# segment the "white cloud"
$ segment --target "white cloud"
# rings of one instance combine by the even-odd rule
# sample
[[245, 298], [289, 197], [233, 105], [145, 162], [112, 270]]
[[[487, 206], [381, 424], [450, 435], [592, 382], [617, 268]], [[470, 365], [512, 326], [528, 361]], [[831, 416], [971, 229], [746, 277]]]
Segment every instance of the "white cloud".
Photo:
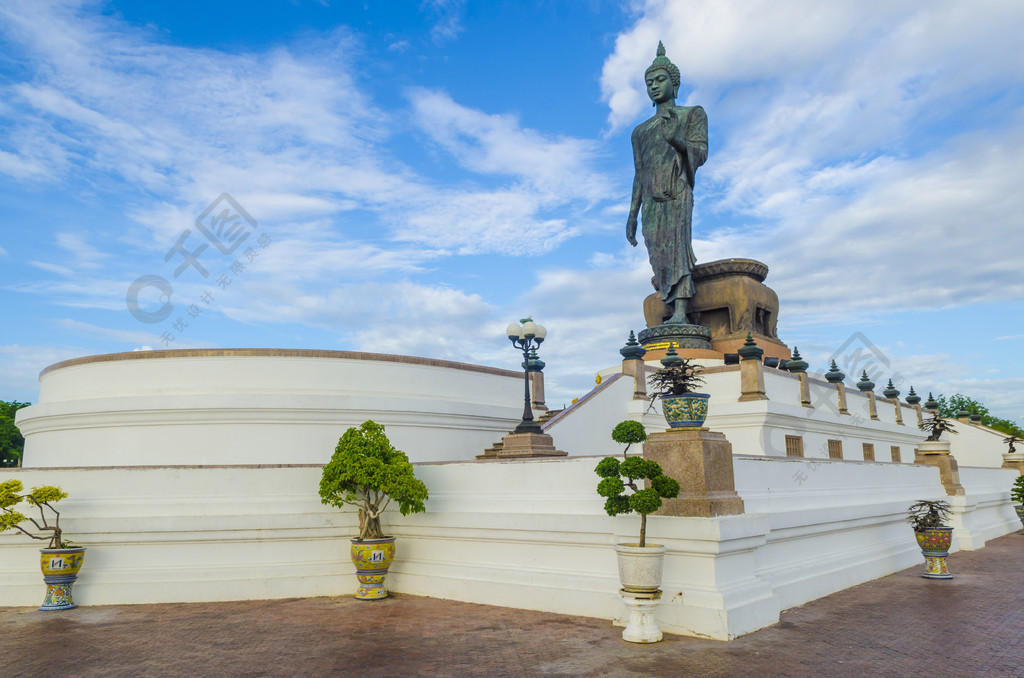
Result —
[[611, 182], [606, 177], [592, 170], [593, 160], [601, 155], [601, 146], [595, 141], [561, 136], [550, 138], [534, 130], [521, 127], [517, 116], [506, 114], [488, 114], [459, 105], [445, 93], [418, 88], [409, 92], [415, 122], [432, 140], [454, 156], [461, 165], [477, 173], [511, 175], [521, 180], [546, 198], [564, 202], [571, 200], [599, 200], [611, 192]]
[[82, 348], [67, 346], [55, 346], [16, 345], [0, 345], [0, 400], [16, 400], [24, 402], [37, 402], [39, 386], [38, 375], [42, 369], [57, 362], [81, 356], [83, 352]]
[[431, 38], [437, 44], [442, 44], [456, 38], [464, 29], [461, 21], [465, 11], [465, 0], [426, 0], [422, 6], [438, 19], [431, 30]]

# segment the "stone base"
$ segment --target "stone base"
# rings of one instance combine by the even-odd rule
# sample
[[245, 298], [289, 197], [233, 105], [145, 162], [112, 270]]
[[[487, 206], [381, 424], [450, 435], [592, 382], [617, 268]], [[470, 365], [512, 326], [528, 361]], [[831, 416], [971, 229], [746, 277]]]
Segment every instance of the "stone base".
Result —
[[1004, 453], [1002, 468], [1017, 470], [1020, 475], [1024, 475], [1024, 453], [1018, 452], [1013, 453]]
[[[752, 337], [759, 348], [764, 350], [763, 357], [775, 357], [781, 360], [789, 360], [793, 357], [787, 345], [778, 340], [759, 333], [753, 332]], [[742, 336], [736, 335], [727, 335], [720, 337], [714, 337], [712, 341], [712, 349], [723, 354], [730, 353], [737, 353], [740, 347], [744, 345], [747, 336], [744, 332]]]
[[660, 598], [662, 594], [660, 590], [650, 593], [635, 593], [620, 589], [620, 597], [627, 609], [629, 616], [626, 626], [622, 633], [623, 640], [636, 643], [650, 643], [662, 641], [663, 635], [654, 618], [654, 611], [660, 603]]
[[496, 458], [500, 459], [507, 458], [554, 457], [567, 456], [567, 452], [555, 450], [552, 437], [547, 434], [525, 433], [512, 433], [502, 438], [503, 446], [497, 453]]
[[677, 498], [665, 500], [655, 515], [706, 517], [740, 514], [744, 513], [744, 503], [735, 490], [731, 444], [722, 433], [710, 431], [706, 428], [680, 428], [650, 435], [643, 447], [643, 457], [657, 462], [665, 473], [679, 482], [681, 490]]
[[936, 466], [940, 472], [940, 481], [945, 489], [948, 496], [958, 496], [965, 495], [965, 491], [960, 483], [957, 460], [949, 453], [950, 447], [948, 441], [923, 441], [915, 451], [914, 463]]
[[712, 351], [710, 329], [699, 325], [685, 324], [679, 324], [664, 324], [648, 328], [639, 332], [638, 339], [640, 343], [649, 352], [645, 359], [650, 360], [650, 351], [662, 349], [667, 350], [671, 342], [675, 344], [678, 349], [698, 349]]

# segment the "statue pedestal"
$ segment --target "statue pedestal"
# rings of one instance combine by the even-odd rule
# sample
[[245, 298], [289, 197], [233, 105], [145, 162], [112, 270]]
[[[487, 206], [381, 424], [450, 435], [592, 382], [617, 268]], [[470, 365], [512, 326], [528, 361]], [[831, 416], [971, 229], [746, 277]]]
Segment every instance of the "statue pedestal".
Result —
[[705, 350], [709, 352], [708, 357], [719, 357], [719, 354], [712, 351], [710, 330], [704, 326], [689, 324], [673, 324], [667, 323], [642, 330], [638, 335], [638, 339], [643, 348], [647, 350], [646, 360], [653, 360], [652, 352], [665, 351], [669, 348], [670, 344], [674, 344], [679, 351], [686, 350]]
[[940, 472], [940, 480], [948, 496], [964, 495], [965, 491], [960, 483], [957, 460], [950, 454], [950, 443], [946, 441], [925, 441], [920, 443], [916, 449], [914, 463], [936, 466]]
[[658, 463], [665, 474], [677, 480], [680, 485], [680, 492], [677, 498], [663, 500], [662, 506], [654, 515], [705, 517], [740, 514], [744, 512], [743, 502], [735, 490], [732, 453], [731, 445], [723, 433], [710, 431], [706, 428], [677, 428], [665, 432], [651, 434], [643, 447], [643, 457]]

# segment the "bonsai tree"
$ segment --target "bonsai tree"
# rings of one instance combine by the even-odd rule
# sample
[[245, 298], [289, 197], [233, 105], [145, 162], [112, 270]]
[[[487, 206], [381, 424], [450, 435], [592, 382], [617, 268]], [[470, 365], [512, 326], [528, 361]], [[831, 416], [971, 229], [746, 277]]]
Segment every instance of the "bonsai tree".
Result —
[[912, 528], [915, 532], [922, 532], [928, 529], [947, 526], [943, 523], [949, 516], [951, 509], [950, 504], [945, 501], [936, 501], [918, 500], [908, 508], [907, 522], [911, 524]]
[[380, 516], [393, 499], [403, 515], [425, 511], [424, 501], [429, 497], [425, 484], [414, 476], [414, 469], [406, 454], [393, 446], [385, 434], [383, 426], [369, 420], [357, 428], [349, 428], [340, 439], [331, 460], [323, 469], [319, 492], [322, 503], [340, 508], [346, 504], [358, 507], [360, 531], [357, 540], [378, 539], [385, 537], [381, 529]]
[[[53, 505], [69, 495], [56, 486], [44, 486], [36, 487], [28, 494], [21, 494], [23, 487], [21, 480], [11, 479], [0, 484], [0, 533], [14, 528], [34, 539], [50, 541], [47, 548], [53, 549], [68, 548], [72, 544], [64, 539], [59, 523], [60, 514]], [[39, 520], [27, 516], [12, 508], [23, 501], [27, 502], [38, 509], [40, 516]], [[41, 534], [35, 534], [21, 526], [27, 521], [32, 524]], [[52, 525], [48, 522], [44, 508], [52, 512], [54, 521]]]
[[1001, 441], [1009, 445], [1008, 453], [1012, 454], [1015, 453], [1015, 442], [1020, 442], [1023, 440], [1012, 434], [1005, 438]]
[[627, 445], [623, 452], [624, 458], [627, 457], [628, 450], [631, 445], [645, 442], [647, 438], [646, 430], [640, 422], [633, 420], [625, 420], [616, 425], [611, 434], [612, 439], [616, 442]]
[[1016, 477], [1017, 478], [1011, 487], [1011, 492], [1010, 492], [1012, 500], [1018, 504], [1024, 505], [1024, 475]]
[[[599, 462], [594, 471], [602, 478], [597, 487], [597, 491], [601, 496], [606, 497], [605, 510], [610, 516], [635, 512], [641, 515], [639, 546], [645, 547], [646, 525], [646, 516], [661, 507], [663, 498], [673, 498], [679, 495], [680, 486], [677, 481], [663, 474], [659, 465], [653, 461], [635, 456], [621, 461], [614, 457], [606, 457]], [[649, 480], [651, 486], [645, 489], [638, 489], [637, 480]], [[632, 490], [632, 494], [624, 494], [627, 487]]]
[[936, 410], [932, 412], [931, 418], [925, 420], [919, 425], [919, 429], [923, 431], [928, 431], [929, 435], [926, 440], [931, 442], [938, 441], [943, 432], [948, 432], [952, 434], [956, 434], [953, 424]]
[[670, 361], [668, 355], [663, 361], [667, 365], [659, 369], [653, 374], [650, 380], [656, 395], [680, 395], [694, 392], [695, 388], [705, 382], [700, 375], [703, 370], [703, 366], [692, 363], [688, 359], [675, 356], [672, 350]]

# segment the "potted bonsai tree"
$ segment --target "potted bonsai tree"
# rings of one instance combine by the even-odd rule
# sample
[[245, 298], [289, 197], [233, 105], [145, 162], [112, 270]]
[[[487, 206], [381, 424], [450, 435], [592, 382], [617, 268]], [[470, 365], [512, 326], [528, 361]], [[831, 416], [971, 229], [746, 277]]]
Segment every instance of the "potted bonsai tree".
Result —
[[[646, 517], [661, 507], [663, 498], [673, 498], [679, 495], [680, 486], [676, 480], [664, 474], [656, 462], [634, 455], [621, 461], [614, 457], [606, 457], [599, 462], [594, 471], [601, 477], [597, 487], [598, 494], [606, 498], [605, 511], [611, 516], [633, 513], [640, 514], [641, 520], [638, 543], [616, 545], [615, 549], [619, 556], [620, 576], [624, 590], [636, 592], [654, 592], [660, 587], [662, 558], [666, 548], [662, 545], [647, 545], [646, 540]], [[649, 481], [649, 487], [640, 487], [637, 482]]]
[[919, 429], [928, 433], [927, 438], [918, 445], [919, 452], [925, 455], [949, 453], [950, 445], [949, 440], [940, 440], [942, 433], [957, 434], [953, 424], [949, 419], [943, 416], [936, 409], [930, 411], [930, 417], [922, 421], [919, 425]]
[[424, 483], [415, 477], [413, 467], [406, 454], [393, 446], [385, 434], [384, 427], [368, 419], [358, 428], [349, 428], [340, 439], [331, 460], [323, 469], [319, 490], [322, 503], [340, 508], [350, 504], [358, 509], [359, 535], [351, 540], [351, 555], [360, 585], [354, 597], [364, 600], [376, 600], [388, 596], [384, 581], [395, 554], [395, 536], [384, 536], [379, 518], [393, 500], [403, 515], [424, 511], [428, 492]]
[[950, 504], [945, 501], [935, 501], [919, 500], [908, 508], [907, 520], [911, 525], [918, 543], [926, 560], [926, 569], [922, 576], [927, 578], [942, 579], [952, 579], [946, 560], [951, 542], [953, 528], [945, 525], [944, 521], [948, 518], [951, 510]]
[[[594, 471], [601, 477], [597, 487], [598, 493], [606, 499], [604, 510], [611, 516], [635, 512], [641, 516], [639, 542], [615, 544], [621, 588], [620, 596], [629, 611], [629, 621], [622, 635], [624, 640], [643, 643], [660, 641], [663, 635], [653, 619], [653, 612], [659, 601], [665, 545], [646, 543], [646, 516], [662, 506], [662, 498], [676, 498], [680, 490], [679, 482], [664, 474], [656, 462], [637, 456], [629, 457], [624, 453], [624, 460], [620, 461], [615, 457], [606, 457], [599, 462]], [[646, 434], [639, 422], [627, 421], [615, 426], [612, 435], [614, 441], [629, 445], [646, 441]], [[638, 481], [646, 481], [647, 487], [641, 488]]]
[[[41, 486], [33, 488], [30, 493], [24, 493], [21, 480], [13, 479], [0, 483], [0, 533], [14, 528], [31, 538], [50, 542], [47, 547], [40, 549], [40, 563], [46, 588], [46, 592], [43, 603], [39, 609], [43, 611], [54, 611], [76, 608], [72, 594], [72, 586], [76, 580], [84, 559], [85, 548], [76, 546], [64, 538], [60, 523], [60, 514], [54, 505], [69, 495], [57, 486]], [[39, 519], [28, 516], [12, 508], [23, 502], [27, 503], [39, 511]], [[52, 515], [53, 523], [47, 519], [47, 510]], [[30, 523], [35, 532], [23, 526]]]
[[1014, 454], [1016, 451], [1015, 447], [1015, 443], [1021, 442], [1021, 438], [1017, 437], [1015, 434], [1011, 434], [1003, 439], [1002, 442], [1008, 444], [1007, 454]]
[[664, 415], [670, 428], [691, 427], [701, 427], [707, 417], [709, 394], [695, 392], [695, 388], [705, 382], [700, 375], [703, 371], [703, 367], [677, 355], [674, 346], [670, 346], [666, 355], [661, 360], [663, 367], [657, 370], [649, 379], [654, 391], [654, 395], [660, 396]]

